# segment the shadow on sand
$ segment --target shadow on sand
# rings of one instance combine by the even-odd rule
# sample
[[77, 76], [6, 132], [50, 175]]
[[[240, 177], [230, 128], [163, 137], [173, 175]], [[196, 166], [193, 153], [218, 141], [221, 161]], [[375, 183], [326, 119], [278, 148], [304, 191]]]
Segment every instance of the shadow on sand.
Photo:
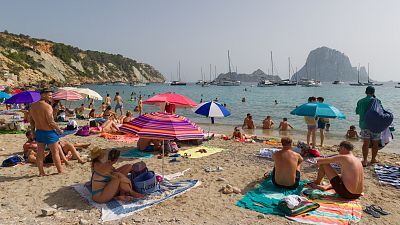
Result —
[[47, 193], [45, 198], [43, 202], [44, 202], [50, 206], [55, 205], [57, 205], [57, 207], [61, 207], [66, 210], [71, 209], [81, 210], [81, 211], [85, 210], [89, 210], [93, 208], [90, 204], [85, 201], [73, 188], [69, 186], [64, 186], [66, 187], [62, 187], [56, 191], [51, 193]]

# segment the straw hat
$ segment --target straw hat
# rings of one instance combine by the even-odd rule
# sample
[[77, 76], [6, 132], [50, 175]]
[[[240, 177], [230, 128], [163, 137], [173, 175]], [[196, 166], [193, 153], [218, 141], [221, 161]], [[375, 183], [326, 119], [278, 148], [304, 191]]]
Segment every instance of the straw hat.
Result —
[[91, 149], [90, 156], [93, 162], [94, 159], [101, 158], [100, 161], [104, 161], [102, 159], [107, 155], [106, 152], [108, 152], [104, 149], [98, 147], [94, 147], [96, 148]]

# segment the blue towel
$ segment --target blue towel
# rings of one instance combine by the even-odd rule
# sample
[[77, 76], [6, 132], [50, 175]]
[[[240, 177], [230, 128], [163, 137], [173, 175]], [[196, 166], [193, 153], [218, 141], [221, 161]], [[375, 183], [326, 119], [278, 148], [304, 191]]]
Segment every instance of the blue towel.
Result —
[[59, 138], [60, 138], [64, 137], [68, 135], [75, 134], [77, 132], [77, 128], [76, 130], [64, 130], [64, 133], [60, 135], [59, 134]]
[[148, 152], [144, 152], [139, 150], [140, 149], [135, 148], [121, 153], [120, 157], [123, 158], [132, 158], [147, 159], [153, 157], [153, 154], [152, 154]]

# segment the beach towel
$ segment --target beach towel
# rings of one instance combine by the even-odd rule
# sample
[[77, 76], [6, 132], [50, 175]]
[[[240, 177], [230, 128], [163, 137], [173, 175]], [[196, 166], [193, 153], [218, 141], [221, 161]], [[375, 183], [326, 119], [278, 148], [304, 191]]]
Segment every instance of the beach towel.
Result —
[[77, 132], [77, 128], [76, 130], [64, 130], [63, 134], [59, 135], [60, 138], [64, 137], [68, 135], [75, 134]]
[[197, 180], [183, 180], [174, 182], [164, 179], [160, 184], [161, 190], [147, 196], [143, 199], [135, 200], [131, 202], [127, 203], [115, 200], [111, 200], [111, 201], [105, 204], [99, 204], [93, 201], [91, 198], [90, 186], [82, 184], [73, 185], [74, 189], [93, 206], [101, 210], [102, 214], [101, 219], [103, 222], [115, 220], [120, 219], [133, 214], [137, 212], [158, 204], [166, 200], [173, 198], [186, 192], [195, 187], [199, 186], [201, 182]]
[[139, 149], [135, 148], [134, 149], [126, 150], [128, 151], [121, 152], [120, 157], [123, 158], [132, 158], [147, 159], [153, 157], [153, 154], [152, 154], [148, 152], [140, 151]]
[[0, 130], [0, 135], [5, 134], [24, 134], [27, 132], [23, 130]]
[[312, 211], [296, 216], [287, 216], [286, 218], [297, 222], [310, 224], [337, 225], [357, 224], [361, 219], [362, 211], [362, 207], [359, 200], [350, 200], [341, 198], [333, 191], [328, 191], [312, 190], [312, 193], [318, 192], [318, 199], [312, 200], [320, 205], [320, 207]]
[[[224, 151], [226, 149], [212, 147], [204, 146], [199, 146], [197, 147], [178, 151], [178, 152], [181, 156], [185, 156], [185, 153], [188, 157], [189, 158], [200, 158], [206, 156], [207, 156], [220, 152]], [[207, 152], [204, 153], [198, 152], [201, 149], [205, 149]]]
[[119, 142], [124, 142], [129, 144], [136, 143], [139, 139], [140, 138], [136, 135], [130, 134], [115, 134], [107, 133], [103, 133], [99, 136], [106, 138], [108, 140]]
[[256, 156], [264, 158], [272, 159], [272, 155], [276, 152], [280, 150], [281, 149], [273, 148], [262, 148], [260, 149], [258, 154], [256, 154]]
[[381, 165], [376, 165], [375, 164], [374, 169], [379, 181], [379, 183], [383, 184], [387, 184], [393, 186], [397, 188], [400, 188], [400, 168], [399, 166]]
[[277, 215], [284, 216], [285, 214], [279, 210], [278, 206], [280, 201], [285, 197], [291, 195], [300, 195], [303, 189], [304, 185], [307, 181], [303, 180], [299, 182], [298, 188], [294, 190], [290, 190], [277, 187], [272, 183], [271, 176], [267, 176], [269, 177], [262, 181], [258, 188], [255, 189], [246, 193], [246, 195], [236, 203], [237, 206], [255, 211], [266, 214]]

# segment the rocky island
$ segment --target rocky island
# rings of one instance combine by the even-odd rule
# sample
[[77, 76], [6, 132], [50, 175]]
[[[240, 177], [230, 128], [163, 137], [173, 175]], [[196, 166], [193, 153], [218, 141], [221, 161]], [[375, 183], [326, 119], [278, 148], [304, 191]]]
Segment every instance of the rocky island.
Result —
[[275, 75], [269, 75], [264, 72], [260, 69], [257, 69], [257, 70], [250, 74], [239, 74], [235, 72], [231, 72], [231, 74], [227, 73], [224, 74], [220, 74], [216, 79], [217, 83], [218, 82], [221, 80], [231, 80], [245, 82], [258, 82], [262, 80], [268, 80], [272, 81], [277, 82], [281, 81], [281, 78], [279, 76]]

